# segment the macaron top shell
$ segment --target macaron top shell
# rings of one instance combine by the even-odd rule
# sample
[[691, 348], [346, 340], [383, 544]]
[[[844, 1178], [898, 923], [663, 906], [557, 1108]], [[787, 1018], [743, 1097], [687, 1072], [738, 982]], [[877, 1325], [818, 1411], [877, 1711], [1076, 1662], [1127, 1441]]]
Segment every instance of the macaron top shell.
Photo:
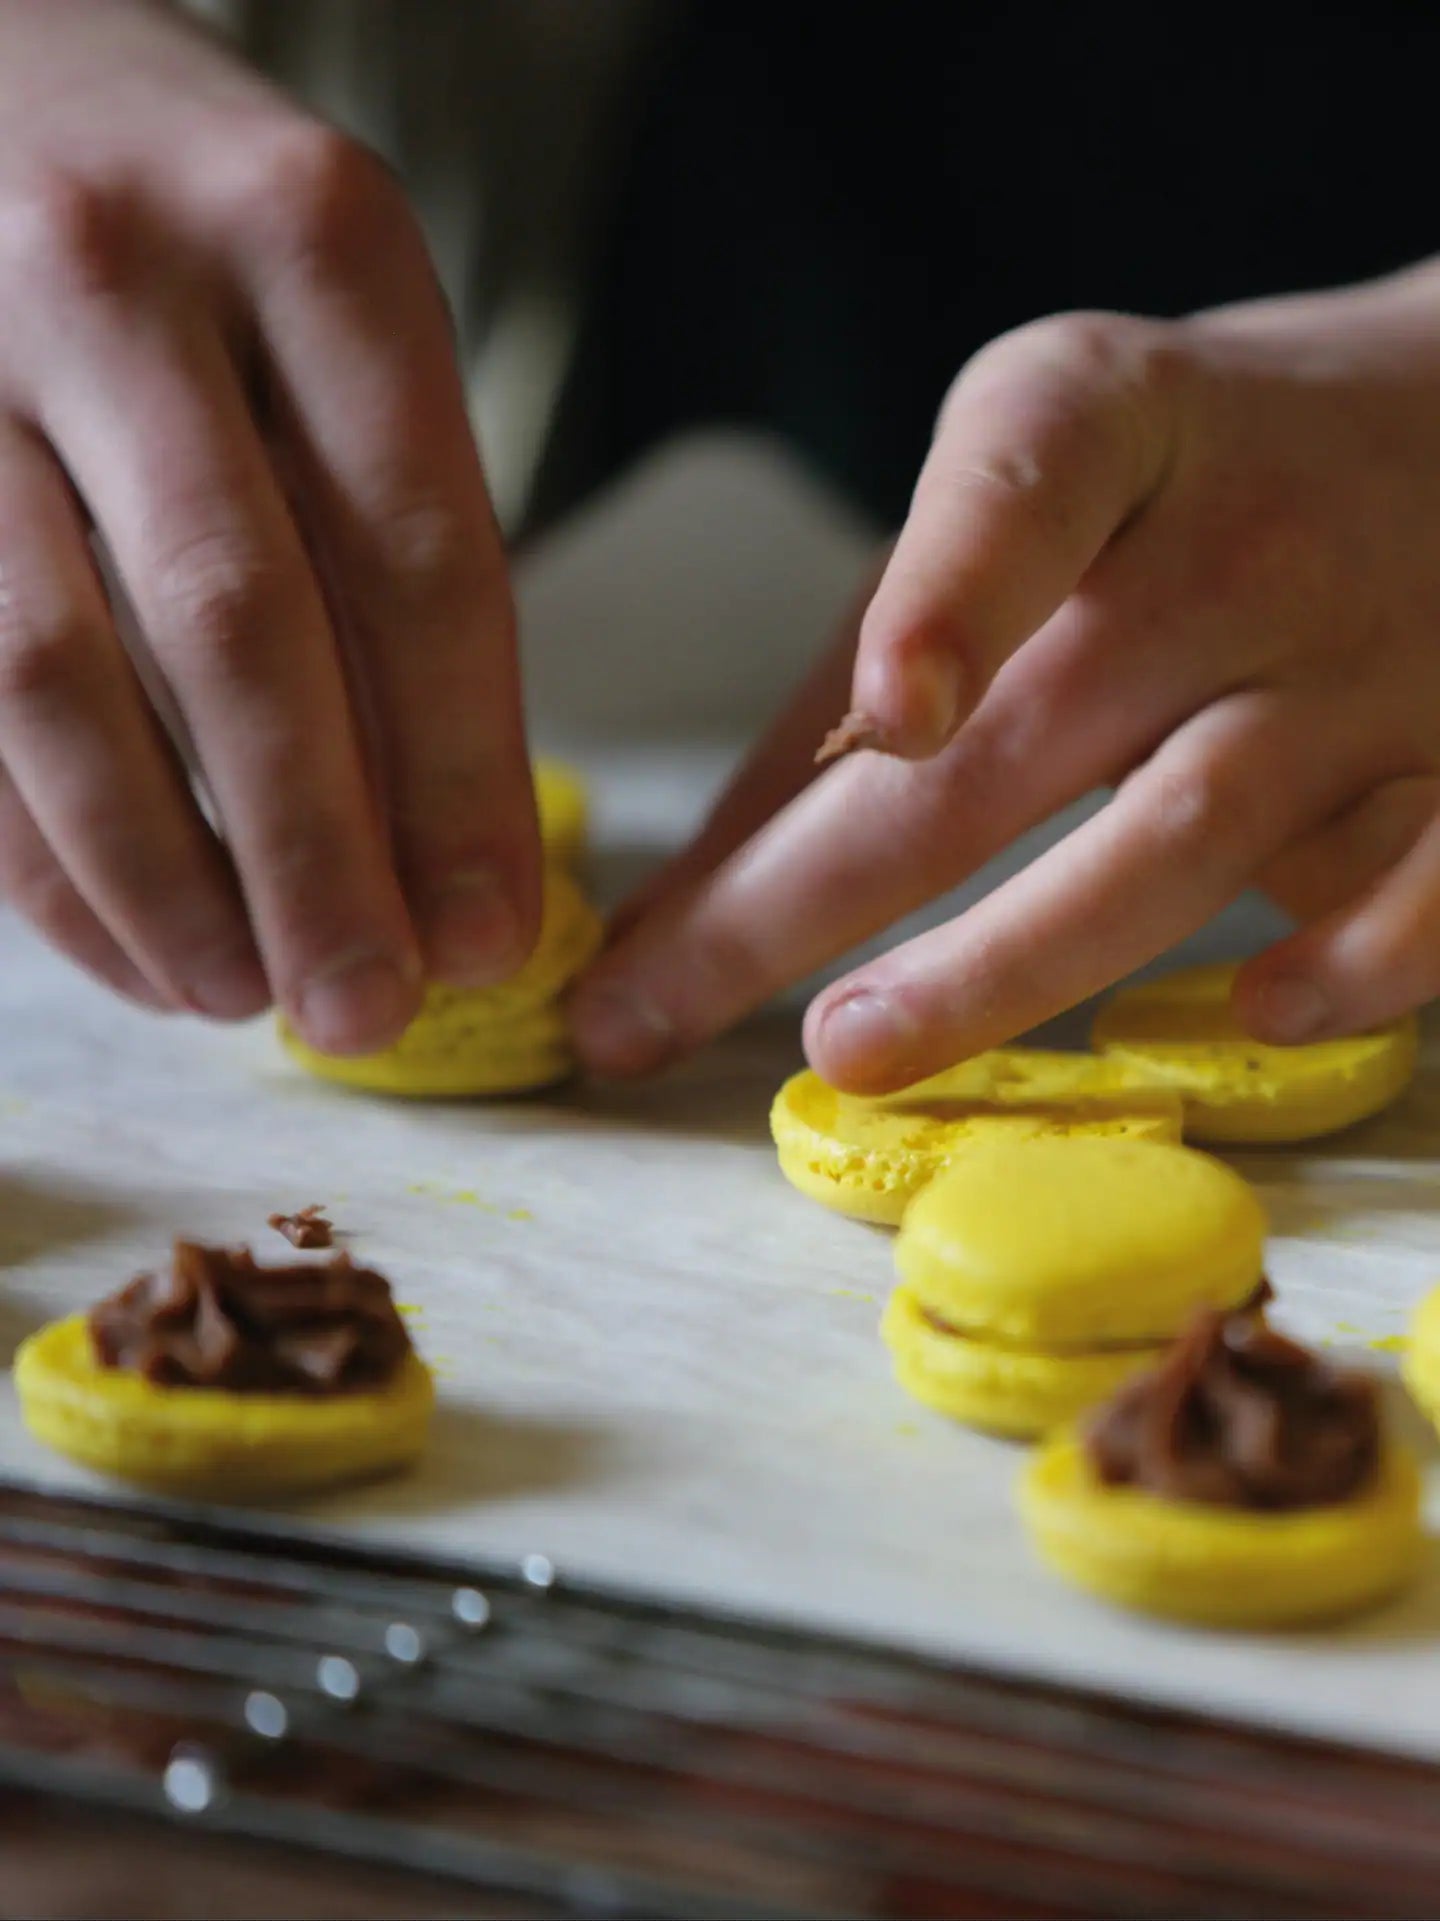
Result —
[[1261, 1143], [1305, 1140], [1336, 1131], [1379, 1111], [1403, 1091], [1413, 1073], [1419, 1045], [1413, 1017], [1356, 1037], [1287, 1047], [1269, 1047], [1250, 1038], [1236, 1018], [1230, 1002], [1237, 966], [1217, 964], [1176, 971], [1122, 990], [1097, 1014], [1091, 1040], [1106, 1058], [1177, 1090], [1186, 1102], [1186, 1133], [1198, 1139]]
[[374, 1091], [416, 1097], [459, 1097], [519, 1091], [551, 1084], [565, 1077], [572, 1060], [564, 1018], [557, 1002], [568, 983], [598, 951], [604, 934], [600, 918], [568, 875], [553, 866], [546, 871], [542, 927], [532, 955], [513, 978], [490, 988], [462, 989], [439, 984], [429, 987], [414, 1021], [390, 1047], [368, 1056], [329, 1056], [310, 1048], [282, 1016], [277, 1025], [283, 1047], [298, 1064], [321, 1078]]
[[545, 874], [542, 925], [530, 957], [511, 978], [488, 988], [458, 988], [436, 983], [427, 989], [420, 1012], [389, 1052], [397, 1055], [430, 1053], [480, 1038], [501, 1043], [528, 1038], [525, 1030], [539, 1019], [548, 1023], [555, 999], [598, 951], [603, 937], [602, 923], [573, 880], [561, 870], [552, 868]]
[[1159, 1342], [1175, 1335], [1199, 1305], [1238, 1306], [1262, 1280], [1265, 1219], [1259, 1201], [1242, 1178], [1216, 1160], [1181, 1146], [1120, 1137], [1036, 1135], [980, 1139], [911, 1203], [896, 1243], [896, 1267], [924, 1309], [973, 1337], [1041, 1347], [1089, 1346], [1109, 1342]]

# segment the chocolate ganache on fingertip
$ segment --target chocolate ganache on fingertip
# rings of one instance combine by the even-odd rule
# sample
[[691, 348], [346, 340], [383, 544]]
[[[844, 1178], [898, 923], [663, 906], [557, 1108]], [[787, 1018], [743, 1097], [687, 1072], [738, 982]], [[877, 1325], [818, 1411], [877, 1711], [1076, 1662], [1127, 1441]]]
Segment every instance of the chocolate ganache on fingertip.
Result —
[[141, 1275], [90, 1311], [89, 1328], [95, 1357], [102, 1366], [136, 1372], [157, 1385], [204, 1387], [239, 1392], [294, 1392], [322, 1395], [381, 1386], [394, 1377], [412, 1349], [387, 1281], [376, 1272], [356, 1266], [344, 1252], [328, 1262], [262, 1268], [247, 1248], [225, 1249], [178, 1241], [169, 1268]]
[[1377, 1385], [1363, 1374], [1335, 1369], [1270, 1327], [1252, 1308], [1226, 1314], [1211, 1310], [1200, 1313], [1158, 1366], [1128, 1381], [1086, 1424], [1081, 1438], [1101, 1482], [1134, 1487], [1169, 1499], [1263, 1510], [1279, 1510], [1338, 1504], [1361, 1491], [1377, 1473], [1381, 1439]]

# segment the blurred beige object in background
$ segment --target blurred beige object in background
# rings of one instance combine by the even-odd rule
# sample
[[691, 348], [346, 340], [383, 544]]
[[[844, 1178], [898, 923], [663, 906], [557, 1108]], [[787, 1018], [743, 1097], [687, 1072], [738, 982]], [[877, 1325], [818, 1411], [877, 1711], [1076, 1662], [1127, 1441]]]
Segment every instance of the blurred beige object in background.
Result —
[[581, 287], [607, 210], [631, 92], [651, 47], [676, 8], [644, 0], [332, 0], [178, 0], [185, 10], [231, 37], [248, 57], [315, 109], [381, 153], [400, 172], [419, 212], [457, 321], [472, 403], [498, 515], [508, 530], [521, 523], [573, 346]]
[[812, 656], [836, 631], [877, 551], [878, 533], [778, 443], [740, 432], [712, 431], [668, 443], [541, 541], [519, 570], [518, 588], [527, 701], [541, 743], [565, 751], [674, 742], [738, 745], [770, 717]]

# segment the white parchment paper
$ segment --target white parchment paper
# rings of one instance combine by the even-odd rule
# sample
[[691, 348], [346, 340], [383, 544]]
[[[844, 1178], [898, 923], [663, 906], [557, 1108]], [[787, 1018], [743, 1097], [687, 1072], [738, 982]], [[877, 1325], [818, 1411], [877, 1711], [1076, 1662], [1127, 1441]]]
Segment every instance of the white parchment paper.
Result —
[[[372, 1101], [304, 1080], [281, 1060], [266, 1029], [224, 1032], [130, 1013], [54, 961], [13, 921], [0, 917], [0, 1352], [44, 1318], [78, 1308], [163, 1254], [174, 1235], [246, 1241], [283, 1258], [265, 1215], [314, 1201], [328, 1204], [355, 1252], [391, 1274], [444, 1389], [433, 1451], [417, 1475], [267, 1517], [267, 1524], [488, 1559], [542, 1551], [575, 1576], [869, 1635], [966, 1659], [1440, 1758], [1440, 1568], [1392, 1607], [1355, 1626], [1306, 1635], [1234, 1637], [1190, 1633], [1114, 1614], [1060, 1587], [1033, 1565], [1010, 1504], [1019, 1452], [930, 1417], [893, 1387], [875, 1326], [891, 1271], [888, 1236], [826, 1215], [779, 1178], [765, 1128], [770, 1093], [799, 1057], [793, 1012], [772, 1015], [655, 1088], [489, 1107], [417, 1106]], [[1419, 1085], [1394, 1112], [1313, 1153], [1242, 1156], [1271, 1213], [1274, 1274], [1290, 1327], [1389, 1373], [1408, 1308], [1440, 1275], [1440, 1059], [1432, 1036]], [[634, 748], [594, 750], [602, 832], [615, 853], [676, 836], [700, 808], [725, 756]], [[7, 1472], [50, 1486], [99, 1485], [28, 1441], [7, 1385], [0, 1389], [0, 1455]], [[632, 547], [600, 543], [573, 590], [593, 610], [608, 577], [639, 565]], [[1234, 951], [1263, 937], [1265, 920], [1244, 907], [1196, 943], [1195, 952]], [[684, 521], [685, 460], [651, 477], [668, 526]], [[861, 543], [837, 541], [831, 589], [842, 600]], [[1396, 1391], [1396, 1417], [1432, 1464], [1436, 1445]], [[552, 624], [579, 617], [562, 595], [547, 607]], [[644, 546], [645, 514], [634, 511], [630, 538]]]

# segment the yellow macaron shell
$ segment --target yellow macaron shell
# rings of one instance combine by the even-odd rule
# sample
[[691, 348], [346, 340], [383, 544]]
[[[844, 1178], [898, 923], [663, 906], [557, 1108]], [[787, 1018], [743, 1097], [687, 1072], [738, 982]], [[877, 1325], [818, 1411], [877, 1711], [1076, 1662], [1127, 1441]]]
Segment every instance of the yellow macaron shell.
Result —
[[1413, 1017], [1357, 1037], [1284, 1048], [1262, 1045], [1247, 1035], [1232, 1012], [1231, 993], [1238, 968], [1229, 963], [1179, 970], [1121, 991], [1097, 1014], [1091, 1042], [1105, 1057], [1178, 1092], [1185, 1102], [1185, 1135], [1198, 1141], [1258, 1144], [1297, 1142], [1335, 1132], [1381, 1111], [1402, 1093], [1414, 1074], [1419, 1032]]
[[575, 863], [584, 851], [588, 829], [589, 804], [586, 787], [580, 775], [566, 764], [545, 756], [537, 756], [532, 768], [542, 842], [548, 859], [565, 866]]
[[412, 1352], [392, 1381], [380, 1388], [326, 1396], [236, 1393], [217, 1389], [157, 1386], [134, 1372], [103, 1367], [95, 1359], [86, 1316], [75, 1315], [38, 1330], [21, 1344], [14, 1363], [15, 1384], [26, 1426], [37, 1439], [90, 1469], [157, 1489], [213, 1498], [251, 1498], [300, 1492], [395, 1470], [415, 1460], [425, 1445], [435, 1398], [431, 1373]]
[[808, 1070], [790, 1077], [776, 1096], [769, 1118], [782, 1172], [801, 1192], [850, 1217], [888, 1225], [898, 1224], [911, 1200], [952, 1158], [997, 1124], [1031, 1134], [1044, 1131], [1112, 1134], [1171, 1141], [1179, 1140], [1183, 1104], [1171, 1090], [1141, 1084], [1124, 1065], [1091, 1056], [1014, 1048], [978, 1056], [924, 1082], [888, 1096], [870, 1098], [845, 1095]]
[[553, 1084], [571, 1072], [573, 1061], [557, 997], [600, 947], [602, 924], [570, 878], [557, 870], [547, 873], [542, 928], [533, 954], [513, 978], [493, 988], [466, 989], [432, 985], [414, 1022], [390, 1048], [364, 1056], [332, 1056], [311, 1048], [283, 1018], [277, 1026], [283, 1046], [297, 1063], [319, 1078], [372, 1091], [419, 1098], [476, 1096], [525, 1091]]
[[1336, 1618], [1376, 1604], [1401, 1588], [1416, 1568], [1421, 1548], [1420, 1478], [1412, 1457], [1391, 1443], [1371, 1488], [1343, 1503], [1277, 1512], [1263, 1512], [1164, 1499], [1135, 1488], [1106, 1486], [1099, 1480], [1077, 1435], [1063, 1432], [1034, 1455], [1022, 1473], [1017, 1494], [1021, 1514], [1040, 1557], [1071, 1584], [1122, 1606], [1198, 1624], [1237, 1628], [1281, 1627]]
[[1198, 1306], [1234, 1307], [1249, 1297], [1262, 1278], [1265, 1217], [1257, 1198], [1238, 1175], [1210, 1157], [1174, 1144], [1112, 1137], [1044, 1134], [1018, 1138], [998, 1136], [977, 1141], [919, 1194], [907, 1212], [896, 1246], [896, 1268], [920, 1304], [964, 1332], [1029, 1347], [1091, 1347], [1113, 1341], [1162, 1342], [1176, 1333]]
[[882, 1331], [899, 1385], [916, 1399], [956, 1420], [998, 1434], [1021, 1438], [1044, 1433], [1073, 1420], [1108, 1397], [1133, 1374], [1158, 1362], [1164, 1350], [1159, 1346], [1062, 1351], [1003, 1345], [944, 1332], [928, 1321], [916, 1296], [904, 1284], [893, 1291], [882, 1318]]
[[374, 1055], [350, 1057], [324, 1055], [311, 1048], [282, 1021], [279, 1029], [284, 1048], [294, 1061], [316, 1077], [367, 1091], [417, 1099], [467, 1098], [530, 1091], [554, 1085], [570, 1076], [574, 1064], [563, 1019], [557, 1010], [543, 1009], [500, 1025], [489, 1014], [472, 1021], [462, 990], [432, 989], [420, 1014], [394, 1047]]
[[1440, 1287], [1424, 1296], [1413, 1314], [1401, 1369], [1405, 1384], [1414, 1400], [1432, 1423], [1440, 1429]]

